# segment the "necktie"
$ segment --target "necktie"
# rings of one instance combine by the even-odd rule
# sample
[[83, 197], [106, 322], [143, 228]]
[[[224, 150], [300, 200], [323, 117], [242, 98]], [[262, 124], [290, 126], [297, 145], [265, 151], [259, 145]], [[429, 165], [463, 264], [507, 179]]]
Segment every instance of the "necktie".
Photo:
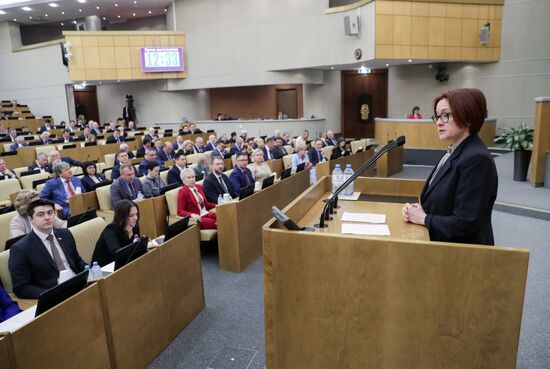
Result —
[[246, 170], [243, 170], [242, 172], [244, 176], [247, 187], [250, 183], [250, 181], [247, 175]]
[[266, 150], [267, 154], [267, 160], [271, 160], [272, 158], [270, 149], [268, 149]]
[[218, 179], [221, 186], [224, 191], [224, 193], [228, 193], [227, 188], [221, 176], [219, 176]]
[[63, 264], [61, 257], [58, 250], [53, 241], [53, 237], [51, 233], [46, 238], [49, 243], [52, 254], [53, 259], [56, 265], [58, 270], [61, 271], [66, 269], [64, 265]]
[[131, 194], [132, 199], [134, 196], [134, 186], [132, 182], [130, 182], [129, 181], [128, 186], [129, 187]]
[[193, 188], [193, 190], [197, 198], [198, 204], [200, 209], [201, 208], [203, 207], [203, 199], [202, 197], [196, 188]]
[[322, 158], [321, 153], [320, 151], [317, 151], [318, 155], [318, 162], [322, 162]]
[[69, 179], [66, 180], [66, 181], [68, 188], [68, 189], [70, 196], [74, 196], [75, 194], [72, 188], [71, 183]]
[[429, 185], [430, 186], [431, 186], [433, 181], [436, 177], [438, 173], [441, 168], [445, 163], [451, 155], [451, 151], [450, 146], [447, 150], [447, 151], [443, 157], [440, 160], [430, 180]]

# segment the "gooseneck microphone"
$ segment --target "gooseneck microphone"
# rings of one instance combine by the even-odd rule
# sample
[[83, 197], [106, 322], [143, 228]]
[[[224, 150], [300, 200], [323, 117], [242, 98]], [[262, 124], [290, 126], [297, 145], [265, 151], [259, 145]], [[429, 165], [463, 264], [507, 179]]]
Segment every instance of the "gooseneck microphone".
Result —
[[322, 228], [329, 227], [325, 224], [325, 220], [331, 220], [329, 213], [333, 213], [333, 209], [337, 203], [339, 194], [358, 177], [368, 169], [383, 155], [396, 147], [404, 145], [405, 141], [406, 141], [405, 136], [400, 136], [395, 140], [388, 143], [379, 150], [371, 157], [351, 176], [343, 183], [338, 188], [330, 199], [327, 200], [321, 214], [319, 223], [313, 226], [317, 228]]

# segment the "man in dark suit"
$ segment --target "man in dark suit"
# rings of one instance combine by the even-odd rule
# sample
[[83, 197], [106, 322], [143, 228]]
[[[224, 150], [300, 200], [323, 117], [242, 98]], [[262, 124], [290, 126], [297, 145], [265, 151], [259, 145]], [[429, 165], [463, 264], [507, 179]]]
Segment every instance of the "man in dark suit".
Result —
[[176, 152], [183, 149], [184, 140], [182, 135], [178, 135], [176, 138], [176, 142], [174, 142], [173, 147], [174, 152]]
[[226, 149], [225, 148], [226, 145], [225, 142], [220, 139], [219, 138], [216, 142], [216, 149], [212, 151], [211, 156], [211, 157], [218, 156], [224, 158], [227, 153]]
[[224, 162], [222, 158], [218, 157], [213, 157], [211, 160], [212, 173], [211, 173], [204, 179], [203, 186], [204, 191], [208, 201], [213, 203], [217, 203], [219, 195], [222, 195], [226, 193], [230, 194], [232, 198], [236, 198], [239, 194], [234, 191], [229, 178], [223, 173], [224, 169]]
[[237, 165], [235, 167], [232, 171], [230, 177], [230, 182], [233, 188], [236, 193], [240, 193], [241, 189], [255, 182], [252, 175], [251, 171], [247, 168], [248, 162], [248, 155], [245, 153], [241, 153], [237, 155], [236, 161]]
[[72, 136], [71, 137], [71, 132], [69, 129], [65, 129], [62, 136], [61, 141], [60, 139], [59, 143], [69, 144], [67, 143], [72, 143], [74, 140]]
[[275, 159], [281, 158], [283, 156], [288, 155], [288, 153], [284, 147], [283, 146], [283, 140], [281, 137], [277, 137], [275, 140], [273, 151], [273, 155]]
[[242, 151], [244, 141], [243, 140], [240, 136], [235, 139], [235, 143], [231, 146], [230, 150], [230, 154], [232, 155], [236, 155]]
[[50, 164], [48, 162], [48, 157], [46, 153], [42, 152], [41, 152], [37, 154], [37, 158], [35, 162], [28, 166], [28, 170], [31, 171], [38, 169], [40, 170], [40, 172], [46, 173], [50, 173], [52, 172], [52, 168]]
[[202, 137], [198, 137], [195, 139], [195, 143], [193, 147], [195, 153], [202, 153], [205, 151], [204, 148], [204, 141]]
[[314, 165], [325, 161], [328, 159], [326, 159], [322, 150], [323, 145], [323, 141], [320, 139], [316, 139], [313, 146], [309, 149], [308, 154], [309, 161]]
[[82, 163], [79, 161], [75, 160], [70, 157], [60, 157], [60, 155], [59, 151], [55, 150], [48, 152], [49, 163], [53, 170], [53, 168], [55, 164], [61, 161], [67, 162], [71, 167], [81, 167]]
[[48, 145], [53, 144], [53, 142], [50, 138], [50, 134], [49, 131], [43, 131], [40, 138], [36, 141], [41, 145]]
[[110, 190], [112, 207], [114, 209], [117, 203], [122, 199], [135, 200], [139, 200], [143, 199], [143, 190], [141, 181], [135, 176], [135, 169], [131, 163], [121, 164], [120, 171], [120, 177], [112, 183]]
[[129, 163], [129, 157], [128, 153], [122, 150], [116, 154], [115, 164], [112, 170], [111, 175], [111, 180], [115, 180], [119, 178], [120, 176], [120, 166], [126, 163]]
[[8, 130], [8, 134], [3, 139], [2, 137], [2, 141], [7, 141], [5, 142], [11, 141], [12, 143], [16, 143], [17, 134], [17, 130], [13, 128], [9, 128]]
[[216, 146], [216, 136], [214, 135], [210, 135], [208, 139], [208, 141], [207, 145], [205, 145], [204, 151], [211, 151], [215, 150]]
[[324, 142], [325, 142], [326, 146], [336, 146], [337, 144], [336, 140], [334, 137], [334, 132], [330, 130], [326, 132], [326, 138]]
[[62, 161], [58, 161], [53, 167], [53, 172], [55, 173], [56, 177], [49, 179], [43, 188], [40, 193], [40, 197], [51, 200], [52, 201], [61, 208], [62, 214], [66, 220], [71, 214], [69, 204], [69, 198], [85, 191], [80, 179], [74, 176], [73, 175], [70, 165]]
[[74, 238], [69, 230], [60, 228], [53, 229], [55, 214], [55, 205], [51, 200], [39, 199], [29, 204], [27, 211], [33, 230], [10, 248], [9, 270], [12, 277], [14, 293], [20, 298], [37, 299], [41, 293], [57, 285], [60, 271], [65, 270], [74, 275], [84, 270], [85, 263], [78, 254]]
[[102, 130], [100, 129], [99, 124], [99, 123], [94, 121], [93, 120], [92, 125], [91, 133], [96, 134], [94, 135], [98, 136], [102, 134]]
[[274, 148], [274, 142], [273, 138], [270, 137], [266, 139], [266, 140], [264, 148], [262, 149], [265, 161], [274, 159], [275, 155]]
[[37, 133], [41, 133], [49, 131], [53, 129], [54, 128], [51, 124], [51, 121], [48, 119], [47, 118], [44, 122], [44, 125], [39, 128], [39, 132]]
[[195, 123], [191, 123], [189, 126], [189, 134], [198, 134], [203, 132], [198, 128], [197, 128]]
[[16, 142], [10, 145], [10, 151], [17, 151], [17, 149], [21, 147], [25, 147], [29, 146], [29, 145], [25, 140], [23, 136], [17, 136], [16, 141]]
[[176, 183], [183, 185], [180, 175], [181, 171], [187, 167], [187, 163], [185, 154], [181, 150], [175, 153], [174, 159], [175, 163], [170, 169], [167, 175], [167, 181], [168, 185]]
[[136, 157], [141, 158], [139, 157], [144, 157], [147, 150], [149, 148], [152, 146], [152, 139], [151, 139], [146, 136], [142, 141], [142, 146], [136, 150]]
[[138, 173], [140, 174], [147, 175], [148, 173], [148, 169], [147, 169], [149, 162], [154, 162], [158, 164], [161, 168], [163, 167], [162, 163], [163, 162], [158, 159], [157, 158], [157, 151], [153, 148], [149, 148], [146, 153], [143, 161], [140, 162], [138, 169]]
[[125, 141], [125, 139], [118, 130], [114, 130], [112, 135], [107, 138], [106, 142], [107, 144], [116, 143], [120, 144], [121, 143]]
[[166, 161], [171, 160], [175, 157], [173, 157], [172, 143], [167, 141], [163, 144], [162, 150], [158, 151], [158, 156], [159, 160]]

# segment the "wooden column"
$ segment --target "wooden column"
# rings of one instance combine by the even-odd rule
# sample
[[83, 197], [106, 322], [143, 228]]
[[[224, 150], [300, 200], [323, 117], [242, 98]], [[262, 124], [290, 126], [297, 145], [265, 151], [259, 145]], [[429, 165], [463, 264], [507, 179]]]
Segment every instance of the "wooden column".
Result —
[[544, 184], [546, 161], [546, 153], [550, 151], [550, 97], [539, 97], [535, 99], [536, 103], [536, 108], [534, 130], [534, 139], [532, 151], [530, 183], [532, 186], [539, 187]]

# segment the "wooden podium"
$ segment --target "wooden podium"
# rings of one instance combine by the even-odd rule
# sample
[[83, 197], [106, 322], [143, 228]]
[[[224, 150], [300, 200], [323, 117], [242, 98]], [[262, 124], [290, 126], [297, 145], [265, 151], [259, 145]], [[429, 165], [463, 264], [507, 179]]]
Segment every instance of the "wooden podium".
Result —
[[[529, 256], [528, 250], [429, 241], [426, 228], [403, 222], [400, 211], [404, 201], [419, 194], [424, 181], [359, 177], [354, 189], [363, 193], [359, 201], [339, 201], [340, 207], [327, 228], [311, 232], [286, 230], [273, 219], [263, 226], [266, 351], [267, 369], [302, 368], [352, 368], [415, 369], [460, 368], [515, 369]], [[325, 177], [284, 208], [285, 214], [303, 227], [318, 223], [322, 208], [331, 188], [331, 177]], [[391, 236], [341, 235], [342, 212], [369, 212], [386, 214]]]

